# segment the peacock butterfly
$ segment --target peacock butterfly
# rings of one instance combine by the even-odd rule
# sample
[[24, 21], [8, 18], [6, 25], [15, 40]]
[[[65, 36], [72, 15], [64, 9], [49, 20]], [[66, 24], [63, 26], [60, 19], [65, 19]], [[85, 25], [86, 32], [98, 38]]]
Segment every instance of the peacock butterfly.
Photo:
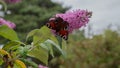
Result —
[[46, 24], [47, 27], [51, 29], [55, 30], [56, 35], [57, 35], [61, 37], [66, 40], [68, 39], [68, 26], [69, 26], [68, 22], [63, 20], [62, 18], [58, 17], [54, 18], [56, 19], [49, 20]]

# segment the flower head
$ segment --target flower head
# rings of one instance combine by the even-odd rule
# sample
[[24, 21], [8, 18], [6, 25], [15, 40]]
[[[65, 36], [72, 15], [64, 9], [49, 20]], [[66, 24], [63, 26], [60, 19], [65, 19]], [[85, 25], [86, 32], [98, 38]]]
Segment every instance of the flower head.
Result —
[[15, 24], [9, 21], [7, 21], [2, 18], [0, 18], [0, 25], [6, 25], [11, 28], [15, 28], [17, 26]]
[[39, 67], [40, 68], [49, 68], [40, 64]]
[[68, 29], [69, 33], [73, 31], [74, 29], [78, 29], [82, 27], [83, 26], [85, 26], [89, 21], [90, 16], [91, 18], [92, 12], [90, 12], [86, 10], [82, 10], [78, 9], [79, 10], [71, 11], [67, 11], [67, 12], [63, 14], [64, 13], [56, 14], [55, 17], [61, 17], [63, 20], [68, 22], [69, 24], [69, 25]]
[[9, 4], [13, 3], [17, 3], [21, 1], [22, 0], [5, 0], [6, 3], [11, 3]]

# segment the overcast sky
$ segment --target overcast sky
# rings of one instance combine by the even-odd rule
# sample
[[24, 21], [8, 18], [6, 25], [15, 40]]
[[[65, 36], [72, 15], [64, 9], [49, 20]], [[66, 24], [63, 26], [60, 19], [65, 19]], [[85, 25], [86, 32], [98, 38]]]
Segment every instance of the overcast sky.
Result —
[[119, 23], [120, 19], [120, 0], [55, 0], [53, 1], [59, 2], [63, 4], [63, 6], [69, 6], [73, 7], [69, 10], [80, 9], [85, 9], [89, 10], [93, 12], [93, 15], [89, 23], [91, 23], [93, 26], [93, 28], [95, 32], [98, 31], [98, 32], [107, 27], [110, 23], [114, 25], [120, 25], [120, 21]]

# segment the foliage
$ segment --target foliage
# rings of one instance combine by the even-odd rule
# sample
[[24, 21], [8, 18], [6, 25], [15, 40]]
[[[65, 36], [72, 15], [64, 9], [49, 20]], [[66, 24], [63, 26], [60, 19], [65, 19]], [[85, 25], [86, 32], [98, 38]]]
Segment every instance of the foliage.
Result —
[[[18, 66], [21, 68], [26, 68], [26, 65], [23, 63], [32, 64], [30, 63], [26, 62], [30, 60], [24, 60], [25, 58], [27, 59], [27, 56], [30, 57], [34, 58], [39, 60], [39, 64], [42, 63], [45, 65], [48, 65], [48, 62], [52, 60], [52, 58], [62, 55], [65, 56], [65, 55], [62, 49], [53, 41], [51, 40], [53, 39], [57, 41], [57, 39], [52, 35], [50, 35], [50, 30], [46, 27], [45, 26], [40, 29], [36, 29], [30, 32], [27, 37], [26, 42], [32, 35], [33, 39], [33, 42], [29, 43], [31, 44], [22, 42], [19, 40], [18, 39], [16, 32], [10, 28], [8, 28], [9, 27], [3, 25], [3, 26], [0, 27], [1, 32], [1, 36], [3, 36], [5, 38], [10, 40], [10, 42], [6, 44], [5, 43], [2, 49], [0, 49], [0, 56], [2, 59], [0, 59], [1, 60], [0, 63], [0, 64], [4, 66], [1, 67], [12, 67], [17, 65]], [[35, 66], [37, 65], [38, 67], [37, 63], [30, 61], [34, 64], [32, 65], [27, 65], [30, 66], [38, 68]], [[6, 28], [8, 33], [9, 31], [11, 34], [4, 32], [4, 30], [6, 30]], [[47, 37], [45, 38], [43, 40], [43, 37]], [[43, 32], [46, 31], [46, 33]], [[3, 27], [4, 29], [2, 29]], [[49, 36], [46, 36], [47, 35]]]
[[[67, 58], [64, 62], [63, 64], [62, 62], [61, 68], [119, 68], [120, 66], [120, 50], [119, 52], [120, 48], [120, 44], [119, 39], [120, 41], [120, 36], [116, 31], [106, 30], [105, 30], [104, 34], [93, 36], [93, 38], [91, 39], [85, 39], [84, 37], [84, 40], [80, 40], [81, 38], [78, 34], [78, 36], [75, 34], [71, 35], [70, 38], [71, 36], [70, 42], [71, 42], [68, 46], [66, 52], [67, 50]], [[77, 41], [73, 39], [76, 39], [73, 37], [77, 36]]]
[[6, 39], [13, 40], [19, 40], [17, 36], [17, 35], [14, 30], [11, 29], [6, 26], [1, 26], [0, 29], [0, 35], [6, 38]]

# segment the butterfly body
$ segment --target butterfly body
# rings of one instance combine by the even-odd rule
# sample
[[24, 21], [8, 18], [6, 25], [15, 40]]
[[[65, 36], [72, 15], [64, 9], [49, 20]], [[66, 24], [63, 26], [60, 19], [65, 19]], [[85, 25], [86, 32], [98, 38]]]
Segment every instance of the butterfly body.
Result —
[[61, 37], [66, 40], [68, 39], [68, 26], [69, 26], [68, 22], [64, 21], [62, 18], [58, 17], [52, 20], [48, 21], [48, 23], [46, 23], [46, 26], [51, 29], [55, 30], [56, 35], [60, 36]]

